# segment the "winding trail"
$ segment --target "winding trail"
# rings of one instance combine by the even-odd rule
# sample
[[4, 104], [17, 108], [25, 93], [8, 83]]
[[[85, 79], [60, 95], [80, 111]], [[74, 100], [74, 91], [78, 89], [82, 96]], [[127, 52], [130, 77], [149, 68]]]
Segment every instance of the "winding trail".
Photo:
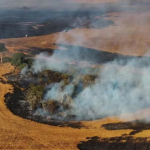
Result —
[[[102, 124], [113, 123], [121, 122], [115, 117], [106, 118], [104, 119], [95, 121], [83, 122], [82, 123], [85, 127], [86, 128], [78, 129], [74, 129], [70, 127], [56, 127], [42, 124], [28, 120], [26, 120], [12, 114], [6, 107], [4, 100], [4, 95], [9, 92], [13, 92], [13, 88], [11, 85], [5, 84], [0, 83], [0, 150], [11, 150], [9, 149], [20, 150], [24, 149], [27, 150], [40, 150], [38, 149], [45, 150], [74, 150], [78, 149], [76, 145], [82, 141], [86, 141], [86, 137], [91, 137], [96, 136], [108, 138], [109, 137], [120, 136], [123, 134], [128, 134], [133, 130], [125, 130], [109, 131], [101, 127]], [[10, 64], [2, 64], [4, 65], [0, 65], [0, 77], [4, 79], [5, 80], [2, 76], [2, 75], [10, 72], [14, 69], [13, 68]], [[144, 137], [149, 137], [150, 133], [150, 130], [146, 130], [135, 135], [135, 136]], [[142, 112], [144, 115], [144, 113], [148, 114], [149, 111], [150, 113], [150, 109], [147, 110]], [[129, 119], [130, 117], [130, 113], [129, 115]], [[137, 115], [139, 115], [138, 112]]]

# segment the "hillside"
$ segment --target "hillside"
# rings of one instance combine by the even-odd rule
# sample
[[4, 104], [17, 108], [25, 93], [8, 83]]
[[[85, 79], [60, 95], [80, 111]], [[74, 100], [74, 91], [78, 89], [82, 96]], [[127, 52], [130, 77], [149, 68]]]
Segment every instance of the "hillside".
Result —
[[[7, 19], [4, 24], [0, 24], [0, 28], [5, 32], [1, 37], [0, 42], [4, 44], [8, 50], [4, 53], [11, 58], [15, 53], [22, 52], [31, 58], [36, 58], [33, 66], [26, 70], [25, 73], [20, 74], [18, 68], [17, 80], [12, 82], [11, 77], [8, 82], [5, 75], [11, 73], [15, 68], [8, 63], [0, 64], [0, 150], [59, 150], [140, 150], [146, 150], [150, 149], [150, 121], [149, 85], [150, 81], [149, 77], [150, 41], [150, 32], [149, 28], [150, 20], [150, 6], [146, 0], [139, 0], [137, 4], [134, 0], [127, 0], [131, 6], [125, 5], [116, 5], [119, 0], [93, 0], [93, 2], [89, 0], [63, 0], [68, 6], [72, 6], [69, 10], [75, 5], [85, 9], [86, 11], [75, 12], [71, 11], [63, 12], [56, 12], [50, 16], [51, 11], [29, 11], [33, 14], [27, 12], [19, 14], [16, 22], [14, 14], [4, 17], [0, 14], [0, 20]], [[35, 84], [35, 86], [42, 85], [42, 79], [45, 91], [50, 91], [50, 95], [46, 100], [44, 95], [37, 108], [37, 113], [41, 114], [41, 118], [36, 114], [34, 108], [32, 112], [37, 117], [35, 120], [30, 116], [23, 117], [22, 111], [18, 111], [19, 105], [10, 109], [11, 106], [16, 106], [18, 98], [13, 98], [9, 107], [7, 102], [16, 91], [20, 94], [19, 98], [27, 93], [26, 89], [31, 90], [23, 83]], [[75, 115], [70, 113], [69, 109], [66, 109], [72, 120], [54, 119], [55, 113], [48, 113], [45, 118], [44, 111], [38, 112], [43, 101], [54, 100], [59, 102], [60, 109], [57, 110], [59, 115], [65, 116], [61, 110], [63, 106], [62, 97], [70, 95], [71, 98], [77, 102], [75, 112], [78, 112], [80, 120], [76, 118], [74, 122]], [[93, 83], [84, 88], [78, 75], [96, 75], [97, 79]], [[57, 77], [63, 76], [67, 80], [52, 81]], [[67, 85], [73, 87], [72, 95], [69, 93], [71, 88], [66, 89]], [[97, 6], [101, 5], [101, 9], [90, 11]], [[62, 99], [52, 99], [53, 94], [54, 94]], [[89, 114], [92, 117], [87, 121], [83, 121]], [[18, 114], [12, 113], [15, 108], [20, 114], [20, 118]], [[98, 117], [94, 117], [95, 110], [98, 110]], [[22, 75], [20, 81], [24, 86], [19, 86], [19, 77]], [[35, 56], [46, 51], [46, 55]], [[24, 97], [20, 102], [30, 100]], [[63, 95], [65, 90], [69, 90], [68, 94]], [[95, 4], [87, 11], [91, 3]], [[81, 113], [85, 116], [81, 120]], [[10, 29], [4, 31], [5, 27]], [[68, 69], [72, 74], [67, 73]], [[53, 57], [48, 57], [53, 53]], [[99, 117], [101, 119], [92, 120]], [[71, 102], [70, 107], [74, 106]], [[113, 8], [117, 8], [116, 12]], [[43, 17], [47, 12], [47, 16]], [[8, 20], [9, 16], [12, 20]], [[115, 112], [113, 116], [111, 112]], [[52, 76], [52, 71], [55, 71]], [[117, 116], [116, 114], [123, 114]], [[71, 96], [75, 93], [74, 97]], [[77, 80], [77, 85], [75, 79]]]
[[[80, 142], [81, 141], [87, 141], [86, 137], [92, 137], [97, 136], [103, 138], [117, 137], [122, 135], [125, 134], [129, 135], [130, 132], [135, 131], [131, 129], [121, 130], [111, 130], [113, 131], [108, 130], [103, 127], [101, 127], [101, 125], [111, 123], [117, 123], [121, 122], [115, 117], [105, 118], [97, 121], [79, 122], [84, 125], [81, 129], [77, 129], [69, 127], [56, 127], [37, 123], [32, 121], [26, 120], [25, 120], [14, 115], [6, 108], [4, 101], [4, 96], [7, 92], [11, 91], [12, 93], [13, 89], [12, 86], [7, 84], [4, 84], [0, 83], [0, 89], [1, 93], [0, 98], [1, 99], [0, 104], [0, 120], [1, 124], [0, 129], [1, 134], [0, 138], [1, 142], [0, 148], [3, 149], [26, 149], [30, 150], [35, 149], [50, 149], [57, 150], [59, 149], [64, 150], [62, 149], [67, 150], [78, 149], [77, 146]], [[149, 109], [141, 111], [140, 111], [134, 114], [130, 114], [127, 116], [122, 118], [127, 118], [126, 122], [127, 121], [131, 121], [132, 115], [137, 116], [138, 119], [142, 119], [142, 118], [138, 118], [139, 114], [143, 114], [143, 116], [141, 117], [146, 117], [150, 116], [148, 115], [150, 110]], [[0, 77], [6, 80], [1, 76], [13, 70], [13, 66], [12, 68], [9, 64], [5, 64], [0, 66]], [[150, 131], [150, 130], [143, 130], [143, 132], [140, 132], [134, 135], [134, 137], [149, 137]], [[144, 115], [147, 114], [146, 116]]]

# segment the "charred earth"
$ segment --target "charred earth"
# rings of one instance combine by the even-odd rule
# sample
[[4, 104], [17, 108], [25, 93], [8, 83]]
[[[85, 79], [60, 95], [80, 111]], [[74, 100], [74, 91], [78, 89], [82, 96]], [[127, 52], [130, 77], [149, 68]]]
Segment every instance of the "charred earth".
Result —
[[[14, 88], [14, 93], [9, 93], [5, 95], [5, 100], [6, 104], [10, 111], [17, 115], [21, 117], [39, 122], [48, 124], [53, 125], [66, 126], [70, 126], [74, 128], [81, 128], [82, 126], [79, 122], [73, 123], [69, 122], [72, 121], [80, 121], [77, 117], [76, 115], [71, 112], [73, 102], [75, 97], [86, 87], [93, 84], [96, 78], [96, 76], [92, 75], [85, 75], [77, 76], [75, 79], [72, 74], [60, 73], [56, 71], [45, 70], [39, 73], [34, 73], [30, 71], [28, 71], [24, 74], [13, 74], [5, 75], [8, 81], [6, 82], [1, 79], [1, 82], [9, 84], [12, 84]], [[59, 89], [61, 94], [60, 97], [53, 99], [46, 99], [44, 96], [47, 91], [55, 86], [58, 87], [56, 86], [60, 85]], [[75, 85], [72, 93], [65, 93], [65, 89], [70, 82], [73, 82]]]

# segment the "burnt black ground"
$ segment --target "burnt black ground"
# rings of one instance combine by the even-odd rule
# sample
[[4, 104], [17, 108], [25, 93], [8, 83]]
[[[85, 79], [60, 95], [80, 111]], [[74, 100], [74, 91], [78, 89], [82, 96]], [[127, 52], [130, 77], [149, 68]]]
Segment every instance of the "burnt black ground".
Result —
[[[134, 122], [128, 122], [124, 123], [121, 123], [105, 124], [101, 126], [105, 128], [108, 130], [116, 130], [127, 129], [131, 129], [134, 131], [131, 131], [128, 135], [126, 134], [121, 135], [123, 136], [117, 137], [108, 138], [92, 137], [87, 137], [87, 141], [82, 141], [76, 146], [81, 150], [149, 150], [150, 148], [150, 142], [147, 141], [150, 140], [150, 138], [139, 138], [133, 139], [133, 137], [132, 136], [142, 131], [142, 130], [146, 130], [150, 129], [150, 124], [146, 123]], [[20, 99], [24, 96], [19, 86], [15, 82], [5, 81], [4, 81], [1, 77], [0, 82], [4, 84], [9, 84], [13, 85], [14, 89], [14, 93], [7, 93], [5, 96], [5, 101], [6, 105], [8, 108], [12, 113], [25, 119], [29, 119], [40, 123], [48, 124], [53, 126], [66, 127], [76, 128], [79, 129], [84, 128], [89, 129], [84, 126], [83, 126], [81, 122], [75, 122], [55, 121], [57, 120], [51, 121], [47, 121], [45, 117], [39, 116], [32, 116], [32, 112], [30, 112], [28, 108], [28, 104], [23, 105], [23, 108], [20, 102]]]
[[122, 136], [118, 137], [107, 138], [93, 137], [87, 137], [88, 141], [82, 141], [78, 144], [78, 148], [81, 150], [149, 150], [150, 148], [150, 141], [149, 143], [150, 137], [146, 138], [133, 138], [133, 135], [135, 135], [138, 133], [143, 131], [144, 130], [149, 130], [150, 128], [150, 123], [143, 123], [139, 121], [137, 122], [129, 122], [115, 123], [105, 124], [101, 126], [108, 130], [121, 130], [130, 129], [134, 130], [132, 131], [128, 134], [123, 134]]
[[37, 36], [46, 35], [62, 31], [67, 30], [67, 31], [74, 28], [80, 28], [84, 27], [91, 28], [101, 28], [106, 27], [113, 24], [113, 21], [109, 20], [99, 19], [95, 20], [96, 15], [100, 16], [106, 13], [106, 11], [102, 11], [100, 10], [92, 12], [86, 11], [74, 11], [68, 11], [58, 12], [47, 10], [31, 10], [25, 11], [20, 9], [18, 10], [7, 10], [0, 14], [0, 29], [1, 35], [0, 33], [0, 38], [4, 39], [5, 38], [16, 38], [25, 37], [25, 35], [32, 36]]
[[102, 125], [105, 129], [110, 130], [119, 130], [126, 129], [141, 130], [150, 130], [150, 123], [144, 123], [141, 121], [140, 123], [140, 119], [138, 122], [129, 122], [115, 123], [106, 124]]
[[[13, 87], [14, 88], [13, 93], [10, 93], [10, 92], [5, 95], [5, 102], [8, 109], [14, 114], [25, 119], [27, 119], [41, 123], [50, 125], [55, 126], [64, 127], [79, 128], [77, 129], [86, 128], [80, 123], [82, 122], [75, 122], [63, 121], [51, 120], [47, 120], [46, 117], [42, 116], [37, 116], [33, 115], [31, 111], [28, 109], [29, 105], [26, 101], [24, 101], [24, 95], [18, 84], [14, 82], [9, 81], [5, 81], [1, 78], [0, 77], [0, 82], [4, 84], [11, 84]], [[24, 104], [22, 104], [21, 100], [22, 102], [23, 100]]]
[[107, 138], [91, 137], [92, 138], [88, 137], [88, 139], [87, 137], [88, 141], [83, 141], [79, 143], [77, 147], [81, 150], [149, 150], [150, 148], [150, 142], [146, 141], [149, 139], [147, 138], [138, 138], [134, 139], [132, 138], [134, 137], [130, 136], [123, 135], [119, 137]]

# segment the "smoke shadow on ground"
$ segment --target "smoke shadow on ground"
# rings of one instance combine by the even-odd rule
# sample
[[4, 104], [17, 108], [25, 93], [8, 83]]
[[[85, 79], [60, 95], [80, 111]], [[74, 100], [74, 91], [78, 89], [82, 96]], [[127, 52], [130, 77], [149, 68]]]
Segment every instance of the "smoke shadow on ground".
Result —
[[28, 54], [30, 56], [39, 55], [37, 54], [44, 53], [48, 53], [49, 55], [53, 54], [54, 50], [54, 49], [49, 48], [45, 48], [33, 47], [29, 47], [31, 48], [23, 49], [19, 49], [15, 50], [15, 51]]
[[[60, 44], [54, 43], [54, 45], [58, 47], [57, 49], [47, 48], [32, 47], [25, 49], [16, 49], [15, 51], [17, 52], [26, 53], [28, 57], [32, 57], [41, 53], [45, 53], [49, 54], [46, 56], [52, 56], [54, 53], [55, 58], [62, 61], [67, 59], [67, 60], [75, 62], [77, 65], [79, 62], [80, 61], [85, 61], [91, 64], [100, 65], [98, 64], [103, 64], [111, 62], [115, 61], [114, 60], [118, 62], [117, 64], [123, 66], [124, 66], [130, 62], [132, 61], [136, 62], [134, 63], [129, 64], [134, 67], [138, 67], [141, 68], [149, 66], [150, 58], [150, 57], [146, 56], [132, 56], [115, 53], [108, 52], [100, 50], [92, 49], [93, 48], [88, 48], [81, 46], [72, 45], [64, 44]], [[61, 49], [62, 47], [63, 49], [62, 51]], [[59, 48], [60, 47], [60, 50]]]
[[136, 57], [138, 56], [133, 56], [123, 55], [121, 54], [108, 52], [94, 49], [90, 48], [88, 48], [81, 46], [76, 46], [65, 44], [55, 44], [58, 46], [63, 47], [67, 50], [57, 50], [57, 48], [54, 52], [54, 55], [59, 58], [65, 58], [76, 61], [89, 61], [91, 63], [98, 64], [102, 64], [110, 62], [115, 60], [119, 62], [117, 63], [120, 65], [125, 65], [129, 62], [133, 60], [137, 63], [135, 65], [133, 62], [134, 67], [146, 67], [148, 66], [150, 61], [150, 57], [142, 56]]
[[133, 137], [129, 135], [130, 136], [123, 134], [125, 135], [119, 136], [121, 137], [104, 138], [96, 137], [98, 136], [92, 137], [87, 137], [88, 141], [84, 141], [80, 142], [77, 146], [80, 150], [149, 150], [150, 148], [149, 138], [138, 138], [134, 139]]

